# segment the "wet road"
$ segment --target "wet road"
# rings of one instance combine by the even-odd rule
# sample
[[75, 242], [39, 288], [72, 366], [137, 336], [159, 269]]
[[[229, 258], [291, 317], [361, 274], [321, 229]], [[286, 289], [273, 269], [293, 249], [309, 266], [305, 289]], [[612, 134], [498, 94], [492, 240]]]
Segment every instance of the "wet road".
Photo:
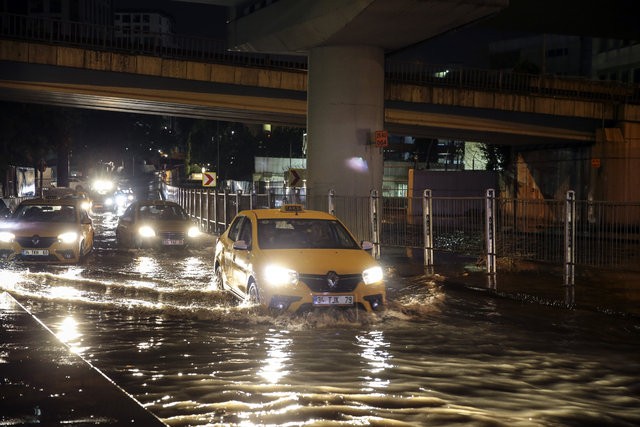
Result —
[[210, 244], [195, 250], [164, 253], [117, 249], [115, 243], [115, 215], [96, 216], [97, 237], [95, 253], [81, 267], [4, 265], [0, 272], [0, 290], [7, 290], [55, 332], [59, 338], [144, 404], [147, 408], [171, 426], [234, 425], [326, 425], [527, 426], [640, 425], [640, 319], [516, 301], [484, 293], [451, 288], [420, 275], [402, 276], [392, 265], [387, 265], [390, 306], [384, 314], [371, 315], [343, 311], [274, 316], [256, 307], [242, 305], [213, 287]]

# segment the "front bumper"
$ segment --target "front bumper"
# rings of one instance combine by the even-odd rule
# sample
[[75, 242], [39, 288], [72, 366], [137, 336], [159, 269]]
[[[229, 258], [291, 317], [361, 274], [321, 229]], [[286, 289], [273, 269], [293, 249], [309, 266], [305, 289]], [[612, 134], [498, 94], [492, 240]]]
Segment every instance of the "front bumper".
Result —
[[80, 251], [76, 244], [71, 245], [69, 244], [57, 243], [45, 248], [40, 247], [36, 248], [23, 247], [14, 243], [0, 246], [0, 260], [10, 261], [14, 260], [16, 261], [38, 263], [78, 263], [80, 260]]

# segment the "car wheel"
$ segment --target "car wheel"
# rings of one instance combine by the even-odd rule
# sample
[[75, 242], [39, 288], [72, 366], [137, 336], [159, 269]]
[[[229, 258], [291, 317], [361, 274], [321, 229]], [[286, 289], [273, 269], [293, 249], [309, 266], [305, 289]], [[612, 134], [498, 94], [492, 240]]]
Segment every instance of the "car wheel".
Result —
[[251, 282], [249, 285], [247, 295], [247, 299], [249, 303], [254, 304], [258, 304], [260, 303], [260, 299], [258, 290], [257, 286], [255, 282]]
[[222, 269], [220, 265], [218, 265], [215, 270], [214, 277], [214, 283], [217, 289], [222, 290], [224, 290], [224, 285], [222, 273]]

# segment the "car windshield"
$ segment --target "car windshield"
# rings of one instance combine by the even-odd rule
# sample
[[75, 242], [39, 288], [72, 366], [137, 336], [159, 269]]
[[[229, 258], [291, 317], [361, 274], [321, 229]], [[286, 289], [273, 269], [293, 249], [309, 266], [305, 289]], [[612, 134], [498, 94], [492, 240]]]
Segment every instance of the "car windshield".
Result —
[[12, 216], [16, 221], [23, 222], [49, 222], [72, 223], [76, 222], [76, 214], [75, 207], [68, 205], [23, 205], [18, 207]]
[[141, 219], [150, 220], [186, 220], [186, 215], [180, 206], [168, 205], [141, 205], [139, 211], [139, 215]]
[[359, 245], [339, 222], [334, 220], [306, 219], [260, 219], [258, 223], [258, 246], [263, 249], [301, 249], [305, 248], [326, 249], [359, 249]]

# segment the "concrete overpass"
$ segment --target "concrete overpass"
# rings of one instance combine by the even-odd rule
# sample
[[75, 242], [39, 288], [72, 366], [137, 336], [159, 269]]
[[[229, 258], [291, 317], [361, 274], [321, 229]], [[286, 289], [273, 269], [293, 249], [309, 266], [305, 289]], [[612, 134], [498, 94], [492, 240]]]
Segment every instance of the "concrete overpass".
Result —
[[[497, 83], [483, 87], [468, 87], [427, 79], [411, 79], [407, 70], [390, 68], [383, 58], [385, 52], [480, 18], [504, 7], [504, 1], [405, 0], [392, 3], [377, 0], [312, 2], [283, 0], [259, 3], [266, 6], [234, 19], [229, 40], [235, 49], [246, 51], [305, 53], [309, 59], [307, 69], [240, 65], [148, 55], [140, 52], [112, 52], [103, 48], [72, 47], [16, 40], [2, 40], [0, 52], [0, 85], [4, 99], [101, 109], [306, 126], [309, 136], [307, 184], [311, 194], [325, 194], [329, 187], [344, 195], [363, 196], [382, 183], [382, 152], [372, 142], [373, 131], [385, 129], [393, 133], [510, 144], [590, 144], [610, 141], [637, 142], [638, 107], [626, 101], [630, 94], [614, 92], [606, 85], [529, 76], [519, 84], [520, 91], [509, 92], [500, 77]], [[369, 166], [365, 171], [351, 171], [344, 160], [357, 157]], [[388, 27], [383, 37], [377, 25], [367, 25], [376, 22]], [[277, 25], [258, 25], [260, 20], [277, 21]], [[588, 91], [593, 97], [570, 96]]]
[[[90, 49], [13, 40], [0, 39], [0, 99], [19, 102], [29, 102], [71, 107], [150, 114], [154, 114], [305, 127], [307, 118], [307, 73], [302, 64], [288, 69], [256, 65], [248, 66], [171, 59], [148, 55], [101, 51]], [[638, 121], [638, 106], [622, 101], [634, 93], [619, 88], [619, 99], [615, 97], [610, 84], [550, 78], [530, 77], [526, 83], [531, 86], [523, 91], [496, 90], [489, 85], [485, 89], [412, 82], [403, 76], [394, 78], [393, 73], [388, 73], [384, 93], [384, 128], [393, 134], [468, 140], [508, 145], [577, 144], [592, 144], [596, 142], [596, 129], [604, 123], [612, 126], [619, 121]], [[541, 85], [549, 87], [546, 93], [533, 93]], [[573, 96], [561, 95], [571, 92]]]

